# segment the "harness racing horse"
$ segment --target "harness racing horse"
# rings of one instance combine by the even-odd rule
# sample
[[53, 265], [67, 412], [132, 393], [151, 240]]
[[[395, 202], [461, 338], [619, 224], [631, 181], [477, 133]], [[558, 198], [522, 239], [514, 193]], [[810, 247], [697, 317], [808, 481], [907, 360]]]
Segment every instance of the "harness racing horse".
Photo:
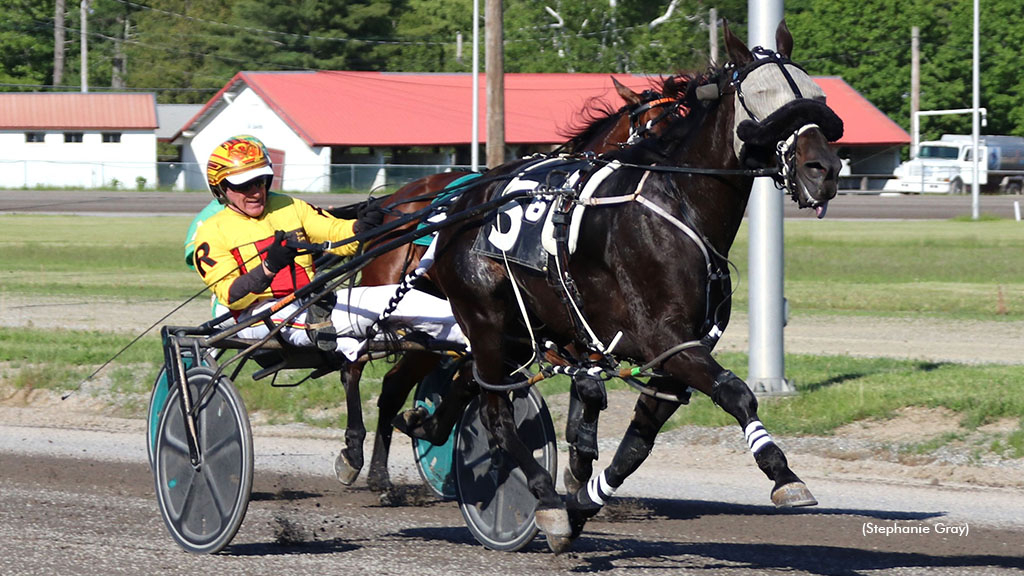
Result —
[[[612, 78], [617, 93], [625, 103], [616, 110], [597, 100], [591, 101], [581, 114], [585, 121], [565, 134], [568, 141], [558, 149], [569, 154], [589, 153], [600, 154], [620, 149], [655, 134], [668, 119], [680, 113], [678, 96], [684, 91], [688, 77], [671, 76], [661, 80], [657, 90], [651, 89], [638, 93]], [[393, 428], [392, 421], [402, 408], [413, 388], [438, 366], [440, 359], [436, 353], [407, 350], [383, 378], [381, 393], [378, 399], [378, 420], [367, 479], [370, 490], [390, 495], [392, 488], [387, 466]], [[341, 373], [342, 384], [345, 389], [348, 419], [345, 434], [345, 445], [336, 458], [335, 469], [338, 478], [344, 485], [352, 485], [364, 464], [363, 447], [366, 431], [361, 411], [359, 385], [365, 362], [352, 362]], [[383, 220], [387, 224], [424, 209], [450, 185], [470, 174], [465, 172], [446, 172], [427, 176], [406, 184], [380, 201], [388, 213]], [[408, 244], [377, 257], [361, 269], [361, 285], [372, 286], [400, 283], [417, 265], [426, 248], [420, 245]], [[444, 428], [433, 435], [439, 444], [445, 440], [459, 413], [446, 417]], [[340, 217], [355, 218], [354, 207], [345, 207], [331, 211]], [[409, 227], [395, 229], [392, 236], [405, 232]]]
[[[813, 505], [817, 503], [759, 420], [756, 397], [739, 377], [717, 363], [702, 340], [711, 329], [711, 288], [727, 258], [743, 217], [755, 176], [771, 175], [801, 208], [814, 209], [820, 218], [836, 192], [840, 160], [828, 144], [842, 136], [842, 122], [824, 102], [824, 94], [803, 70], [789, 60], [793, 39], [783, 21], [776, 32], [777, 52], [749, 48], [723, 25], [729, 63], [692, 80], [683, 99], [690, 113], [667, 121], [661, 135], [602, 158], [580, 172], [574, 187], [517, 189], [529, 207], [509, 202], [500, 214], [483, 222], [443, 228], [439, 233], [432, 278], [446, 296], [472, 347], [472, 374], [481, 389], [481, 419], [498, 446], [518, 463], [537, 502], [536, 521], [554, 552], [562, 552], [652, 450], [658, 430], [688, 397], [688, 388], [702, 392], [739, 422], [757, 465], [772, 482], [771, 499], [779, 507]], [[609, 467], [594, 477], [577, 465], [583, 485], [561, 499], [551, 477], [517, 436], [508, 390], [530, 384], [526, 367], [544, 355], [543, 340], [556, 349], [572, 345], [587, 352], [592, 374], [629, 374], [618, 369], [620, 361], [638, 366], [635, 371], [652, 376], [638, 399], [632, 420]], [[485, 238], [506, 234], [517, 214], [530, 214], [542, 197], [588, 207], [579, 224], [574, 253], [566, 260], [555, 250], [545, 273], [509, 258], [504, 245], [498, 258], [481, 252]], [[506, 186], [494, 180], [460, 195], [448, 210], [454, 214], [495, 198]], [[506, 163], [488, 173], [520, 181], [537, 168], [534, 160]], [[462, 402], [467, 392], [452, 391], [453, 401]]]

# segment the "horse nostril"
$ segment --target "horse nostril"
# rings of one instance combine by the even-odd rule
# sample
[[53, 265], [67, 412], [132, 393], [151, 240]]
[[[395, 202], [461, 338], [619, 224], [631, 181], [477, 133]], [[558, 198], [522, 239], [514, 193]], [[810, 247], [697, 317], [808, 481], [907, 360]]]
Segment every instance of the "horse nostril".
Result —
[[834, 172], [828, 169], [822, 163], [815, 161], [804, 163], [804, 167], [808, 175], [816, 180], [823, 181], [830, 177], [834, 177]]

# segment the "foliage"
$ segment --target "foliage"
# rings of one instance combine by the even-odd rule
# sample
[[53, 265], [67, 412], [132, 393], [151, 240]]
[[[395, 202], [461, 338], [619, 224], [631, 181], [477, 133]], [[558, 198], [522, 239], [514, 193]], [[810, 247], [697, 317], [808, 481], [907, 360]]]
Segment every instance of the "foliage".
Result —
[[[198, 4], [185, 0], [149, 0], [143, 4], [124, 0], [91, 0], [89, 16], [89, 80], [95, 92], [111, 86], [123, 61], [125, 89], [156, 91], [159, 102], [204, 102], [242, 70], [375, 70], [432, 72], [468, 72], [471, 68], [472, 0], [330, 0], [326, 1], [240, 0]], [[921, 110], [964, 108], [971, 106], [972, 4], [961, 0], [863, 0], [855, 3], [830, 0], [791, 0], [785, 3], [785, 17], [796, 39], [795, 56], [814, 75], [839, 75], [905, 129], [910, 126], [911, 27], [920, 27]], [[679, 0], [668, 15], [671, 0], [648, 2], [609, 2], [605, 0], [554, 0], [544, 3], [521, 0], [503, 0], [505, 70], [509, 72], [570, 72], [667, 74], [704, 69], [709, 59], [709, 9], [714, 7], [741, 39], [747, 36], [748, 1]], [[981, 104], [989, 110], [986, 132], [1024, 135], [1024, 77], [1020, 74], [1016, 49], [1024, 43], [1024, 14], [1017, 0], [986, 0], [981, 7]], [[39, 0], [0, 0], [0, 90], [33, 90], [52, 81], [54, 5]], [[74, 1], [66, 7], [65, 79], [78, 77], [81, 18]], [[971, 130], [970, 115], [930, 116], [921, 128], [924, 137]], [[477, 0], [481, 13], [481, 70], [484, 60], [484, 0]]]
[[[0, 21], [0, 90], [10, 91], [23, 90], [34, 90], [36, 86], [49, 84], [52, 80], [54, 36], [54, 10], [52, 2], [41, 0], [0, 0], [0, 14], [4, 14]], [[26, 85], [23, 89], [18, 84]]]
[[[902, 127], [910, 129], [911, 28], [917, 26], [920, 30], [920, 110], [940, 110], [966, 108], [972, 105], [972, 60], [973, 8], [971, 3], [957, 0], [903, 0], [899, 2], [864, 0], [855, 3], [826, 0], [795, 0], [786, 3], [786, 21], [798, 42], [795, 57], [814, 75], [839, 75]], [[1024, 135], [1024, 102], [1019, 95], [1024, 94], [1016, 50], [1024, 39], [1024, 15], [1017, 0], [985, 0], [980, 10], [980, 59], [981, 105], [989, 111], [985, 133]], [[965, 114], [933, 117], [922, 123], [922, 138], [936, 138], [943, 133], [971, 133], [971, 117]]]

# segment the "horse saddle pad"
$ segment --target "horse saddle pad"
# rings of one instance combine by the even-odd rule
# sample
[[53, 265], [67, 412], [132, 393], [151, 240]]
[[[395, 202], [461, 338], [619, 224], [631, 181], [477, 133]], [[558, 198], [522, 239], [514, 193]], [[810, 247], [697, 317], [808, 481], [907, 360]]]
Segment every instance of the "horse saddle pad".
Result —
[[[557, 248], [554, 233], [552, 201], [567, 190], [579, 198], [589, 197], [597, 187], [618, 165], [609, 165], [595, 171], [593, 162], [579, 158], [551, 157], [527, 163], [500, 192], [501, 196], [524, 190], [538, 191], [537, 195], [521, 198], [501, 206], [493, 217], [483, 223], [472, 248], [474, 252], [499, 260], [505, 259], [539, 271], [546, 271], [549, 255], [555, 254]], [[574, 252], [583, 210], [582, 206], [575, 203], [571, 211], [568, 240], [570, 253]]]
[[[433, 206], [446, 200], [456, 193], [460, 193], [462, 189], [468, 186], [483, 174], [476, 172], [472, 172], [461, 177], [448, 184], [436, 198], [430, 202]], [[421, 229], [431, 224], [444, 220], [445, 216], [445, 212], [437, 212], [418, 225], [417, 230]], [[434, 233], [417, 239], [413, 241], [413, 245], [429, 246], [437, 234], [436, 230]]]

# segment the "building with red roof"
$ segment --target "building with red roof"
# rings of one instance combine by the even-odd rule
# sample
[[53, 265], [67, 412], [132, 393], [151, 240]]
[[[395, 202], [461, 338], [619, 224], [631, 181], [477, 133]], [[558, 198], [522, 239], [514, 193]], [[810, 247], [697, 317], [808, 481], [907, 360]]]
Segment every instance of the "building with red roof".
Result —
[[[325, 191], [339, 187], [366, 188], [385, 181], [392, 186], [422, 175], [468, 164], [472, 139], [472, 76], [468, 74], [323, 71], [315, 72], [239, 72], [171, 140], [183, 146], [183, 164], [188, 168], [185, 183], [190, 190], [205, 187], [204, 163], [209, 154], [224, 138], [245, 133], [257, 136], [269, 146], [279, 168], [278, 186], [291, 191]], [[505, 132], [511, 157], [564, 143], [566, 131], [583, 122], [582, 109], [597, 101], [615, 110], [623, 104], [608, 74], [510, 74], [505, 75]], [[836, 144], [850, 161], [853, 173], [888, 174], [899, 164], [899, 148], [909, 143], [909, 135], [839, 77], [814, 78], [825, 90], [829, 103], [846, 122], [846, 133]], [[659, 77], [615, 74], [615, 79], [637, 92], [657, 86]], [[478, 142], [486, 142], [485, 77], [480, 76]]]
[[13, 187], [57, 186], [62, 187], [154, 187], [157, 183], [156, 161], [157, 125], [155, 98], [152, 94], [81, 93], [0, 93], [0, 186]]

